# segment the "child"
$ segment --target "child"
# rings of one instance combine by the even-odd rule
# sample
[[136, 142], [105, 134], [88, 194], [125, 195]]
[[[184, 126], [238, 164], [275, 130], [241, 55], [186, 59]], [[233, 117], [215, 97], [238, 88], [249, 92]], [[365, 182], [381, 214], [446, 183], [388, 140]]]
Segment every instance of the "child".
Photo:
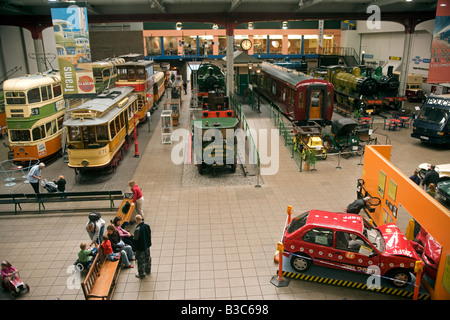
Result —
[[[54, 182], [57, 186], [57, 190], [61, 193], [65, 194], [65, 191], [66, 181], [64, 177], [65, 176], [60, 175], [58, 181], [54, 181]], [[64, 197], [65, 197], [65, 195], [61, 196]]]
[[118, 253], [114, 253], [112, 248], [110, 240], [109, 241], [108, 236], [104, 235], [102, 237], [102, 242], [101, 246], [105, 255], [107, 256], [108, 260], [112, 261], [119, 260], [120, 258], [120, 254]]
[[2, 261], [1, 266], [1, 274], [3, 281], [4, 284], [7, 284], [8, 282], [16, 277], [15, 273], [18, 271], [7, 261]]
[[87, 244], [85, 243], [81, 243], [80, 245], [80, 249], [81, 249], [78, 253], [78, 259], [77, 263], [78, 263], [82, 264], [85, 269], [88, 268], [92, 260], [90, 258], [92, 255], [94, 253], [92, 248], [85, 249], [87, 248]]

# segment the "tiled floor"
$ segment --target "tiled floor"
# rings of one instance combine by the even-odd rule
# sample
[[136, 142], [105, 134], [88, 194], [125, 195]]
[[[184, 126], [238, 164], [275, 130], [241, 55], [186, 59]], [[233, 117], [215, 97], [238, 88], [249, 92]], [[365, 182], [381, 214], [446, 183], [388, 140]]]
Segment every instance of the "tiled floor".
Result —
[[[401, 299], [396, 297], [359, 290], [291, 279], [289, 287], [277, 288], [269, 282], [278, 270], [273, 258], [285, 222], [287, 205], [292, 205], [295, 215], [313, 208], [341, 212], [356, 196], [356, 182], [363, 172], [359, 156], [340, 161], [341, 169], [337, 169], [337, 158], [330, 157], [325, 161], [319, 161], [314, 172], [299, 172], [280, 139], [279, 158], [279, 169], [276, 175], [263, 176], [259, 188], [253, 184], [221, 184], [221, 175], [210, 179], [217, 179], [217, 184], [186, 186], [182, 183], [183, 170], [192, 165], [174, 165], [171, 160], [172, 145], [162, 145], [157, 119], [153, 119], [151, 135], [143, 133], [139, 139], [150, 139], [141, 145], [139, 159], [130, 157], [122, 163], [116, 177], [109, 181], [109, 188], [120, 189], [128, 193], [126, 183], [131, 176], [143, 190], [145, 201], [145, 219], [152, 229], [152, 273], [143, 280], [135, 278], [136, 269], [122, 269], [113, 300], [229, 300], [233, 299], [268, 300], [348, 300]], [[0, 216], [0, 259], [8, 260], [20, 270], [22, 278], [30, 285], [32, 291], [18, 299], [76, 300], [84, 298], [77, 276], [68, 270], [76, 259], [80, 243], [88, 240], [84, 227], [88, 210], [83, 213], [56, 213], [37, 215]], [[422, 162], [446, 163], [449, 158], [449, 151], [437, 149], [410, 138], [408, 129], [397, 132], [383, 131], [382, 124], [376, 124], [379, 133], [388, 134], [393, 146], [392, 162], [408, 175]], [[246, 109], [249, 124], [253, 129], [274, 128], [268, 117], [267, 109], [263, 105], [263, 112], [258, 114]], [[185, 96], [180, 127], [188, 128], [188, 100]], [[93, 191], [97, 186], [71, 183], [71, 189], [86, 188]], [[107, 222], [113, 217], [114, 212], [104, 211], [103, 216]], [[3, 293], [0, 298], [10, 299]], [[61, 164], [53, 164], [54, 168]]]

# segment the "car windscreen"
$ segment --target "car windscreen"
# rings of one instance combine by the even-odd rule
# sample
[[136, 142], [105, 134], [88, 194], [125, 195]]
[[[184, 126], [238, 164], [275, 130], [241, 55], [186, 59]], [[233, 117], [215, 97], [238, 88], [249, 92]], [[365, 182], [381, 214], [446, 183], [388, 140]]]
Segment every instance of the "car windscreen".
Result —
[[441, 126], [445, 124], [447, 122], [450, 113], [448, 109], [445, 109], [439, 106], [432, 105], [428, 104], [425, 104], [422, 108], [417, 118], [417, 119], [430, 123], [436, 124]]
[[370, 223], [364, 219], [364, 226], [363, 233], [364, 235], [374, 246], [376, 248], [381, 252], [383, 252], [384, 251], [385, 243], [382, 233], [376, 228], [372, 227]]
[[297, 230], [305, 225], [309, 214], [309, 211], [308, 211], [294, 218], [289, 225], [288, 228], [287, 232], [290, 233], [291, 233]]

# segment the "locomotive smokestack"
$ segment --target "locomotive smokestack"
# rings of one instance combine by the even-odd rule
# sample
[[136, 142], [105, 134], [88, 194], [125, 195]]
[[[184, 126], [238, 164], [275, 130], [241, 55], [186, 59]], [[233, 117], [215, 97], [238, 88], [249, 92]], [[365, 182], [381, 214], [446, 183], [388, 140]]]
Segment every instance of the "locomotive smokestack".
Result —
[[390, 77], [392, 77], [393, 73], [393, 66], [389, 66], [388, 68], [387, 75]]

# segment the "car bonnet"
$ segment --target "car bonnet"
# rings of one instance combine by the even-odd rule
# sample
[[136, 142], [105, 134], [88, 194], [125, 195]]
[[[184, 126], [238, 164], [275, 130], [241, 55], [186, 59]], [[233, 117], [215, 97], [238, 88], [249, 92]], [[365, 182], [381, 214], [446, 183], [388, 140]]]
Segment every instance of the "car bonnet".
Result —
[[407, 239], [395, 224], [389, 224], [378, 227], [383, 235], [385, 243], [385, 253], [395, 255], [405, 256], [413, 259], [420, 260], [420, 259], [416, 252], [411, 245]]

